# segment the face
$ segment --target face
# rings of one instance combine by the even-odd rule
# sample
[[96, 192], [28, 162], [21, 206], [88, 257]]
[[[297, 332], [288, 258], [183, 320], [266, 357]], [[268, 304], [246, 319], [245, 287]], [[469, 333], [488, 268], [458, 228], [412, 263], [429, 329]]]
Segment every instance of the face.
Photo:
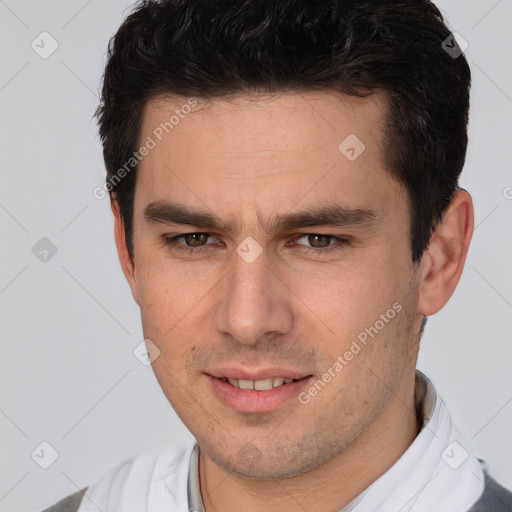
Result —
[[155, 144], [139, 165], [134, 202], [134, 269], [128, 276], [135, 300], [140, 305], [144, 335], [161, 351], [152, 366], [164, 394], [199, 443], [203, 452], [221, 468], [247, 477], [278, 478], [294, 476], [318, 467], [342, 452], [377, 421], [398, 389], [416, 354], [418, 318], [417, 270], [411, 263], [408, 202], [405, 190], [386, 173], [381, 142], [385, 103], [378, 93], [365, 99], [324, 93], [216, 100], [189, 108], [187, 99], [161, 98], [149, 102], [143, 115], [141, 146], [151, 138]]

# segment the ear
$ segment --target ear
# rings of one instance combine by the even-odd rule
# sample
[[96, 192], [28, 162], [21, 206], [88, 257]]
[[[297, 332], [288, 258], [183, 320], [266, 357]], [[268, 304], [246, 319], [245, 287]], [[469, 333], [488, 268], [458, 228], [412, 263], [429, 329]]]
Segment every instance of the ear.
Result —
[[130, 257], [126, 242], [124, 223], [120, 211], [118, 202], [114, 199], [111, 199], [111, 207], [114, 219], [114, 235], [119, 259], [123, 273], [131, 289], [133, 298], [137, 304], [139, 304], [136, 280], [135, 266]]
[[462, 273], [474, 226], [474, 214], [471, 196], [465, 190], [457, 189], [453, 194], [451, 202], [432, 236], [428, 247], [422, 257], [420, 264], [420, 271], [421, 279], [419, 293], [418, 312], [424, 316], [428, 316], [436, 313], [445, 305], [455, 290]]

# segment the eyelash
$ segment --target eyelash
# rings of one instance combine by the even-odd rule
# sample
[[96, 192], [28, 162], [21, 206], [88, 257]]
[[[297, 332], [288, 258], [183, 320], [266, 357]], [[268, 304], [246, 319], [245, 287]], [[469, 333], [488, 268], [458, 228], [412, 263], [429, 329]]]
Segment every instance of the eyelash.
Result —
[[[176, 252], [184, 254], [200, 254], [209, 250], [207, 245], [194, 247], [179, 245], [178, 240], [191, 235], [206, 235], [209, 237], [214, 235], [204, 232], [191, 232], [173, 236], [164, 236], [163, 239], [165, 245], [170, 247]], [[340, 250], [350, 243], [349, 239], [345, 237], [337, 237], [333, 235], [326, 235], [318, 233], [305, 233], [295, 237], [297, 239], [310, 236], [320, 236], [329, 238], [337, 242], [336, 244], [330, 245], [324, 248], [316, 248], [299, 245], [304, 248], [308, 252], [312, 252], [316, 254], [329, 254], [336, 250]]]

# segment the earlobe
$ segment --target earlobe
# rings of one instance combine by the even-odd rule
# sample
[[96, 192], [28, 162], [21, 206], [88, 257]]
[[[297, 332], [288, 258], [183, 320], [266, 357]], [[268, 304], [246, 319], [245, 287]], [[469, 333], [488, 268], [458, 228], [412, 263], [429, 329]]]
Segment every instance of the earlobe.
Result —
[[120, 212], [118, 203], [115, 199], [111, 199], [111, 205], [114, 221], [114, 236], [119, 259], [123, 273], [131, 289], [133, 297], [136, 303], [139, 304], [137, 291], [135, 266], [131, 259], [126, 243], [126, 239], [123, 220]]
[[450, 204], [431, 238], [429, 245], [422, 257], [420, 268], [421, 279], [419, 293], [418, 311], [423, 315], [429, 316], [439, 311], [447, 302], [455, 290], [463, 270], [468, 249], [474, 226], [474, 216], [471, 196], [465, 190], [459, 189], [454, 193]]

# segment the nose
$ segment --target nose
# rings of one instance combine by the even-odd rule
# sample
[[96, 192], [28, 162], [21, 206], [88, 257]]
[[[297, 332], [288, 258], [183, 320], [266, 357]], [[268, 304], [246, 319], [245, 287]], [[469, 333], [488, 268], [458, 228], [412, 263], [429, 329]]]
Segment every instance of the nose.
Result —
[[270, 267], [268, 255], [265, 249], [255, 261], [247, 262], [236, 253], [232, 267], [226, 278], [222, 280], [223, 293], [219, 294], [220, 299], [215, 316], [215, 328], [219, 333], [230, 336], [240, 343], [247, 345], [255, 344], [262, 338], [273, 337], [290, 332], [293, 325], [293, 314], [291, 305], [292, 293], [274, 269]]

